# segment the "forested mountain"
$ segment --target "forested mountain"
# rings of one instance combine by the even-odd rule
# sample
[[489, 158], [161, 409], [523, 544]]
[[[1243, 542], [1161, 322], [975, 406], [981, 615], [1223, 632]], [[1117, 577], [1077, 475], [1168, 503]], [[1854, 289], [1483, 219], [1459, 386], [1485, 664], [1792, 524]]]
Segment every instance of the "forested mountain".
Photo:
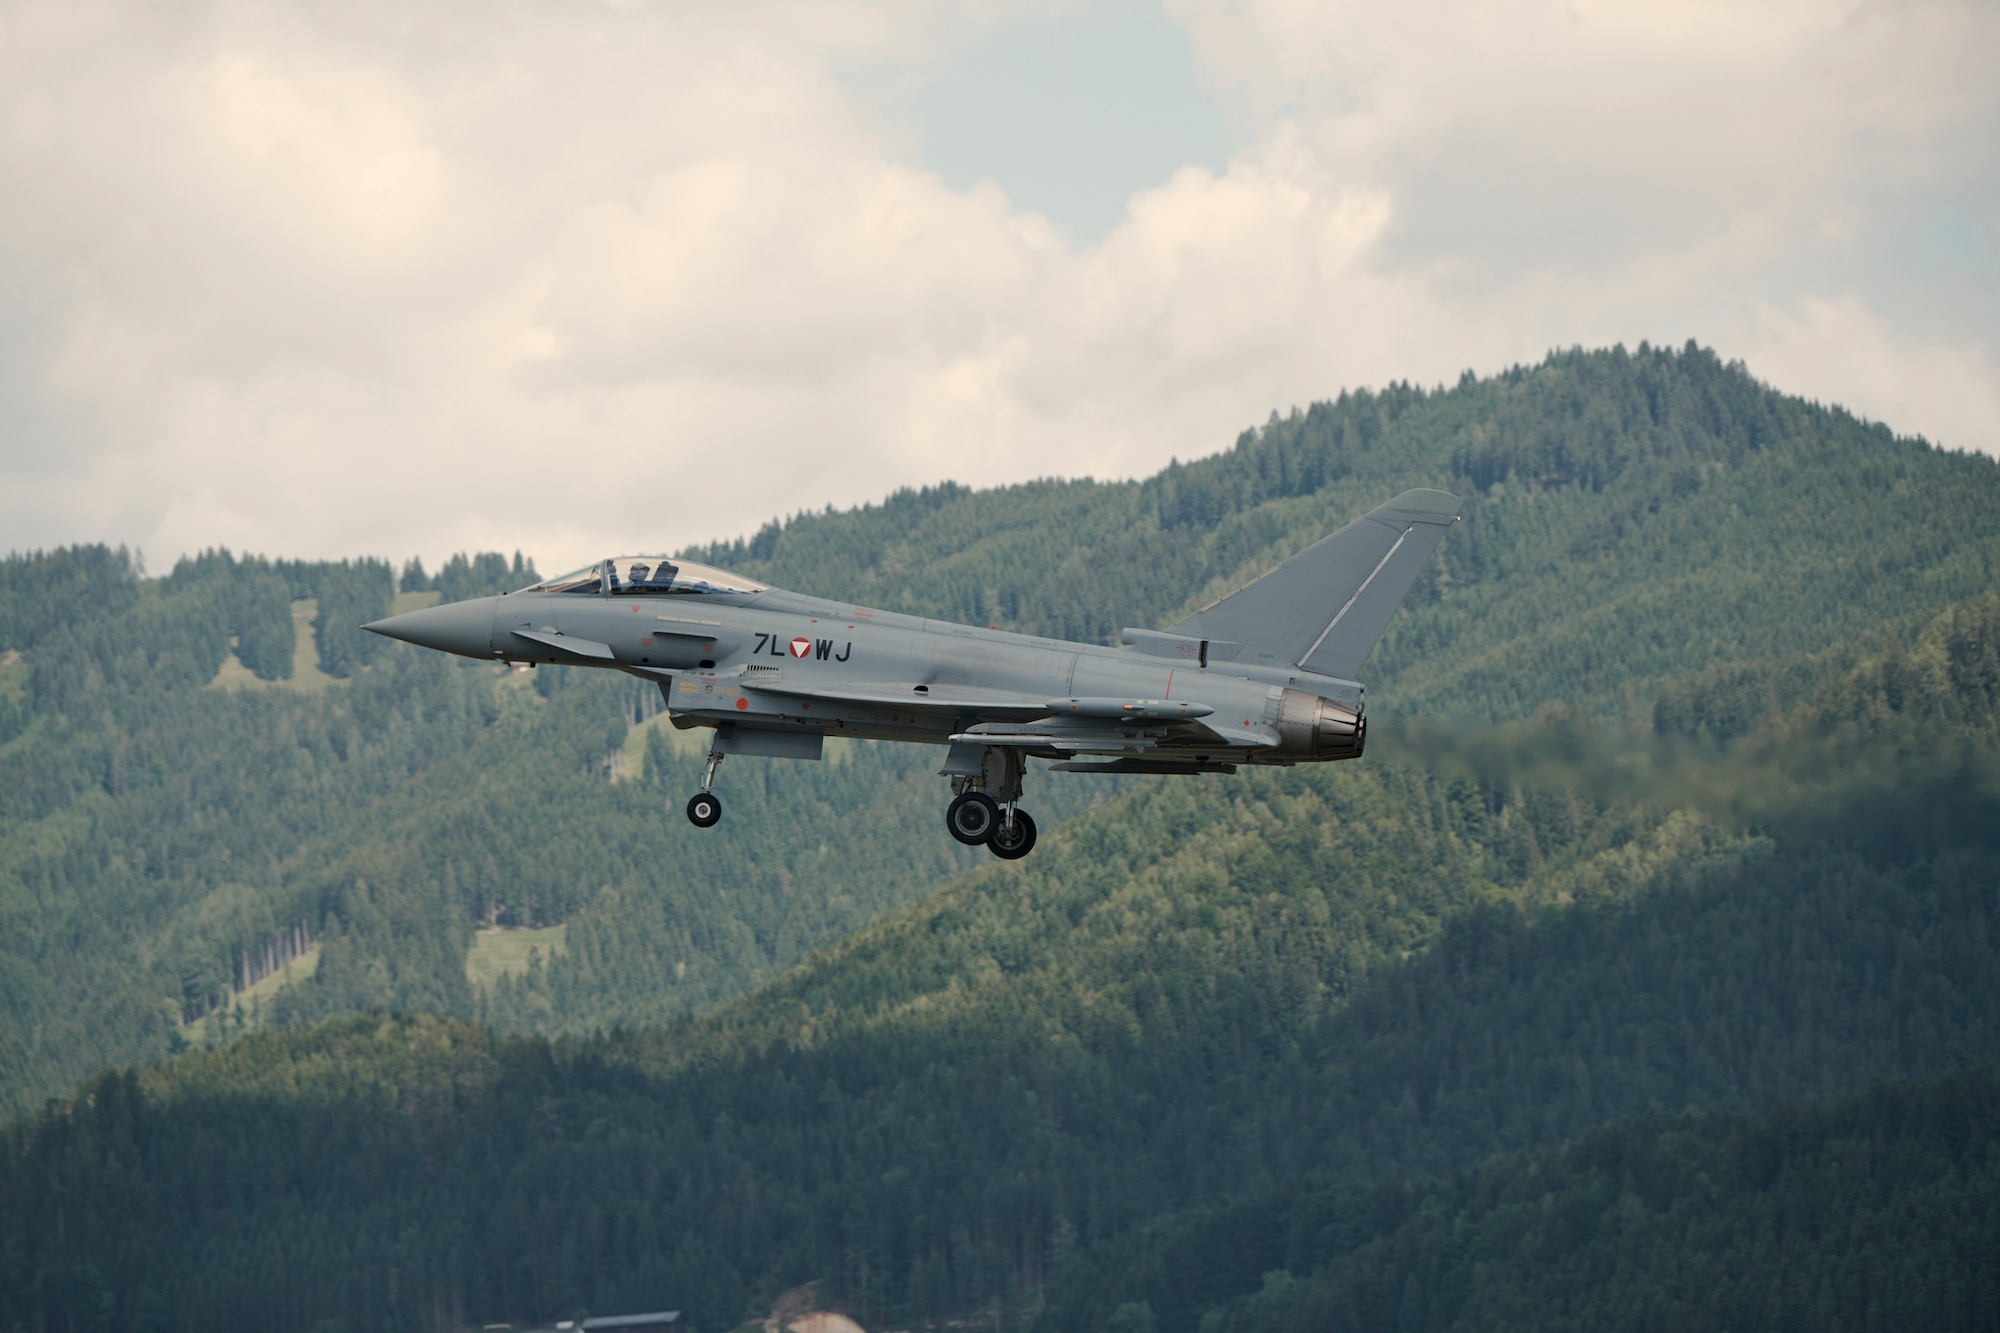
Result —
[[2000, 472], [1987, 457], [1943, 454], [1834, 410], [1782, 396], [1691, 343], [1686, 349], [1558, 353], [1540, 364], [1430, 392], [1410, 384], [1346, 394], [1244, 432], [1232, 449], [1135, 483], [1051, 482], [980, 492], [950, 486], [906, 493], [850, 513], [807, 514], [697, 554], [788, 587], [904, 610], [1111, 643], [1121, 627], [1170, 623], [1408, 486], [1438, 486], [1465, 498], [1464, 522], [1447, 540], [1367, 666], [1373, 698], [1399, 706], [1506, 719], [1554, 699], [1615, 710], [1662, 678], [1720, 664], [1814, 652], [1888, 621], [1973, 596], [2000, 583]]
[[[1771, 1254], [1866, 1283], [1821, 1295], [1893, 1327], [1940, 1309], [1976, 1327], [1994, 1315], [1991, 1274], [1953, 1258], [1990, 1249], [1996, 1097], [1989, 1077], [1894, 1093], [1831, 1113], [1660, 1121], [1692, 1105], [1746, 1115], [1995, 1061], [2000, 1042], [2000, 598], [1985, 597], [1851, 663], [1823, 656], [1789, 663], [1806, 695], [1720, 745], [1665, 707], [1654, 738], [1635, 738], [1565, 709], [1492, 731], [1411, 726], [1380, 762], [1237, 781], [1146, 785], [1054, 831], [1036, 859], [981, 869], [708, 1018], [581, 1043], [512, 1039], [431, 1018], [367, 1019], [267, 1033], [137, 1075], [111, 1074], [12, 1131], [0, 1156], [0, 1195], [20, 1202], [0, 1239], [0, 1277], [50, 1323], [92, 1308], [156, 1325], [310, 1323], [432, 1326], [677, 1304], [708, 1329], [741, 1319], [752, 1299], [811, 1278], [872, 1324], [983, 1312], [1012, 1325], [1047, 1292], [1047, 1326], [1193, 1328], [1205, 1309], [1248, 1327], [1312, 1326], [1330, 1310], [1362, 1327], [1415, 1288], [1423, 1326], [1478, 1325], [1545, 1300], [1579, 1327], [1640, 1289], [1664, 1291], [1691, 1327], [1733, 1327]], [[1220, 1208], [1257, 1221], [1195, 1270], [1176, 1262]], [[1632, 1116], [1651, 1118], [1557, 1156], [1483, 1166], [1494, 1153], [1542, 1151]], [[1809, 1207], [1827, 1231], [1785, 1239], [1770, 1228]], [[1927, 1261], [1958, 1266], [1913, 1291], [1893, 1280]], [[1480, 1246], [1512, 1247], [1503, 1268], [1479, 1268]]]
[[[1340, 767], [1144, 782], [1031, 775], [1028, 801], [1049, 831], [1029, 862], [997, 866], [943, 837], [934, 753], [849, 744], [818, 765], [749, 762], [724, 774], [731, 824], [703, 835], [676, 814], [699, 769], [692, 738], [659, 725], [657, 692], [595, 672], [502, 673], [357, 633], [401, 598], [480, 596], [533, 578], [522, 556], [315, 565], [208, 552], [150, 580], [122, 552], [82, 547], [0, 561], [0, 1102], [17, 1117], [0, 1148], [0, 1319], [25, 1325], [433, 1327], [683, 1305], [709, 1330], [803, 1280], [874, 1322], [986, 1316], [1065, 1327], [1259, 1327], [1377, 1315], [1415, 1284], [1424, 1326], [1492, 1322], [1538, 1300], [1587, 1320], [1663, 1225], [1722, 1237], [1702, 1285], [1728, 1290], [1773, 1199], [1769, 1179], [1709, 1171], [1716, 1192], [1602, 1197], [1603, 1161], [1719, 1160], [1756, 1122], [1643, 1119], [1585, 1158], [1546, 1155], [1608, 1123], [1700, 1109], [1742, 1118], [1988, 1063], [2000, 1052], [2000, 787], [1994, 717], [2000, 682], [2000, 469], [1775, 393], [1702, 349], [1580, 352], [1448, 389], [1350, 393], [1246, 433], [1233, 450], [1138, 481], [906, 492], [852, 512], [803, 515], [703, 556], [808, 592], [1085, 639], [1172, 621], [1401, 488], [1437, 484], [1467, 497], [1466, 515], [1370, 664], [1371, 750]], [[1230, 1207], [1279, 1229], [1363, 1195], [1384, 1210], [1288, 1249], [1254, 1248], [1195, 1296], [1158, 1285], [1158, 1262]], [[1981, 1225], [1980, 1144], [1911, 1133], [1908, 1159], [1936, 1164], [1937, 1239]], [[515, 978], [474, 987], [466, 965], [481, 926], [561, 923], [561, 943]], [[1570, 1260], [1498, 1288], [1462, 1264], [1472, 1238]], [[1803, 1263], [1894, 1266], [1895, 1239], [1803, 1250]], [[1862, 1226], [1878, 1178], [1861, 1171], [1813, 1199]], [[202, 1049], [25, 1114], [106, 1064], [143, 1065], [191, 1044]], [[1884, 1095], [1924, 1105], [1992, 1100], [1977, 1079]], [[1593, 1222], [1565, 1238], [1526, 1226], [1525, 1201]], [[1740, 1320], [1727, 1302], [1687, 1307], [1693, 1328]], [[1976, 1283], [1949, 1288], [1957, 1309], [1990, 1310]], [[1866, 1129], [1819, 1120], [1832, 1153]], [[216, 1005], [255, 982], [255, 1011]]]
[[1764, 1119], [1694, 1111], [1593, 1132], [1562, 1154], [1490, 1162], [1450, 1182], [1301, 1189], [1171, 1217], [1074, 1268], [1054, 1293], [1043, 1326], [1054, 1329], [1232, 1328], [1249, 1333], [1339, 1333], [1390, 1328], [1576, 1330], [1581, 1333], [1680, 1328], [1852, 1327], [1974, 1333], [2000, 1320], [2000, 1270], [1991, 1247], [2000, 1227], [2000, 1078], [1988, 1069], [1884, 1088], [1825, 1110], [1792, 1108]]
[[[934, 755], [857, 745], [826, 766], [749, 763], [723, 777], [735, 814], [721, 836], [696, 836], [669, 810], [695, 785], [694, 755], [640, 730], [658, 701], [635, 683], [553, 671], [515, 678], [389, 644], [354, 628], [387, 608], [398, 583], [384, 560], [312, 564], [205, 553], [150, 581], [103, 547], [0, 561], [0, 1108], [22, 1111], [106, 1062], [144, 1060], [234, 1029], [235, 1009], [192, 1028], [186, 1021], [304, 950], [319, 971], [261, 1002], [257, 1021], [306, 1019], [382, 1005], [485, 1018], [507, 1030], [583, 1032], [614, 1022], [654, 1022], [738, 995], [827, 942], [978, 863], [939, 835]], [[1667, 678], [1786, 683], [1773, 664], [1798, 653], [1838, 653], [1870, 633], [1905, 633], [1946, 604], [1992, 586], [2000, 535], [2000, 469], [1772, 392], [1709, 351], [1577, 352], [1456, 388], [1350, 393], [1247, 432], [1231, 451], [1135, 483], [1041, 482], [981, 493], [945, 486], [841, 514], [806, 515], [705, 555], [802, 589], [1039, 632], [1110, 638], [1122, 624], [1163, 625], [1400, 488], [1442, 484], [1467, 497], [1466, 513], [1367, 672], [1378, 721], [1394, 709], [1507, 719], [1554, 701], [1582, 702], [1604, 720], [1644, 724]], [[474, 991], [463, 963], [478, 922], [568, 925], [562, 951], [516, 982]], [[478, 596], [532, 579], [532, 564], [491, 553], [401, 571], [404, 596]], [[1028, 801], [1046, 825], [1120, 791], [1111, 779], [1035, 776]]]
[[[289, 1021], [388, 1005], [540, 1026], [564, 1003], [578, 1026], [678, 1012], [727, 997], [973, 863], [972, 853], [938, 835], [932, 756], [882, 747], [839, 748], [826, 765], [746, 766], [732, 775], [731, 798], [749, 838], [701, 838], [677, 813], [699, 772], [698, 754], [672, 748], [658, 726], [637, 739], [649, 780], [624, 771], [633, 718], [658, 708], [658, 692], [633, 682], [546, 672], [510, 677], [396, 647], [352, 679], [315, 690], [196, 688], [220, 656], [201, 661], [169, 640], [158, 669], [112, 660], [119, 688], [74, 689], [74, 675], [22, 682], [30, 662], [14, 664], [16, 734], [0, 751], [0, 804], [9, 830], [0, 843], [0, 1073], [8, 1106], [24, 1110], [107, 1062], [142, 1060], [232, 1029], [235, 1019], [185, 1027], [266, 970], [271, 949], [309, 938], [318, 971], [263, 1003], [263, 1018]], [[572, 921], [566, 963], [522, 989], [475, 994], [465, 972], [475, 927], [485, 920], [524, 925]], [[176, 624], [173, 602], [146, 587], [133, 605]], [[1111, 789], [1066, 787], [1079, 804]], [[874, 853], [885, 837], [903, 849], [893, 858]]]

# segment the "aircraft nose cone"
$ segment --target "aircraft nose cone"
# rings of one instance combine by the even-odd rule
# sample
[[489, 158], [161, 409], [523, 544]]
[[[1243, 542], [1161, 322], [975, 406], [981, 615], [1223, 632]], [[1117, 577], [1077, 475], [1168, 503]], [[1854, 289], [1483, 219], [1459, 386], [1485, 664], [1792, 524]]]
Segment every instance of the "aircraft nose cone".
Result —
[[444, 604], [399, 615], [363, 625], [368, 631], [428, 648], [471, 657], [488, 658], [492, 656], [493, 624], [499, 597], [485, 597]]

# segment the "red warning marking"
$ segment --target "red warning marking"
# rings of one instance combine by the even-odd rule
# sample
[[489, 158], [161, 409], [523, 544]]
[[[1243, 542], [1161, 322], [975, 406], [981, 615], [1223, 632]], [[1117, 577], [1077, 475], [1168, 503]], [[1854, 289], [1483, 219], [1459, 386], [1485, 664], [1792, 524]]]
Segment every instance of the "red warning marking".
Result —
[[739, 697], [735, 702], [735, 707], [740, 710], [744, 710], [748, 708], [748, 702], [746, 698]]
[[1170, 668], [1166, 689], [1163, 695], [1163, 699], [1170, 699], [1171, 695], [1171, 686], [1175, 670]]

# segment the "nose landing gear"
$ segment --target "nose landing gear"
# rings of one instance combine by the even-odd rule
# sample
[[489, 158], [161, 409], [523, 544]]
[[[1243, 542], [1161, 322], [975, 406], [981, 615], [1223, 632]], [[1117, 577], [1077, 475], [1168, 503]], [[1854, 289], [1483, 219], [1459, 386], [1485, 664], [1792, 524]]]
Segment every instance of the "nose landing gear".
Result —
[[706, 758], [706, 764], [700, 792], [690, 799], [686, 806], [687, 819], [697, 828], [710, 828], [720, 820], [722, 807], [720, 800], [711, 791], [717, 768], [724, 756], [712, 748]]
[[954, 839], [966, 845], [985, 845], [997, 857], [1008, 860], [1020, 859], [1033, 849], [1037, 834], [1035, 823], [1026, 812], [1017, 808], [1026, 760], [1018, 750], [990, 745], [982, 751], [978, 773], [958, 772], [950, 778], [955, 795], [946, 812], [947, 830]]

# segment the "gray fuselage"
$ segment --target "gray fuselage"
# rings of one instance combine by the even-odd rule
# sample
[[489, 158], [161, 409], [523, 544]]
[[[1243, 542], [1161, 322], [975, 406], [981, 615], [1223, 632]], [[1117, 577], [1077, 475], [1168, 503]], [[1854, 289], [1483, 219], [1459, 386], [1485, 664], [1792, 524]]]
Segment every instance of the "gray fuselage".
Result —
[[1130, 717], [1095, 742], [1046, 752], [1143, 753], [1212, 762], [1285, 764], [1347, 755], [1319, 753], [1286, 733], [1286, 694], [1301, 692], [1359, 715], [1361, 686], [1299, 670], [1236, 662], [1203, 664], [1197, 642], [1161, 645], [1172, 656], [1026, 635], [860, 607], [772, 588], [746, 593], [521, 592], [432, 608], [381, 622], [381, 632], [457, 653], [499, 661], [590, 666], [620, 670], [659, 682], [677, 726], [742, 726], [852, 737], [944, 744], [972, 729], [1060, 717], [1062, 700], [1139, 701], [1197, 706], [1206, 711], [1199, 725], [1154, 715]]
[[658, 555], [612, 557], [513, 594], [452, 603], [388, 618], [364, 627], [386, 636], [479, 659], [613, 669], [656, 682], [675, 726], [714, 729], [700, 789], [686, 807], [691, 824], [712, 828], [722, 812], [713, 784], [718, 764], [731, 755], [818, 760], [827, 735], [948, 745], [939, 773], [952, 783], [945, 823], [952, 837], [1010, 860], [1026, 855], [1037, 839], [1033, 818], [1017, 807], [1027, 758], [1043, 758], [1064, 772], [1185, 774], [1234, 772], [1238, 764], [1283, 765], [1357, 758], [1367, 734], [1358, 671], [1447, 529], [1458, 520], [1456, 496], [1417, 488], [1378, 506], [1168, 630], [1125, 629], [1123, 648], [1063, 641], [899, 614], [781, 590], [699, 562]]

